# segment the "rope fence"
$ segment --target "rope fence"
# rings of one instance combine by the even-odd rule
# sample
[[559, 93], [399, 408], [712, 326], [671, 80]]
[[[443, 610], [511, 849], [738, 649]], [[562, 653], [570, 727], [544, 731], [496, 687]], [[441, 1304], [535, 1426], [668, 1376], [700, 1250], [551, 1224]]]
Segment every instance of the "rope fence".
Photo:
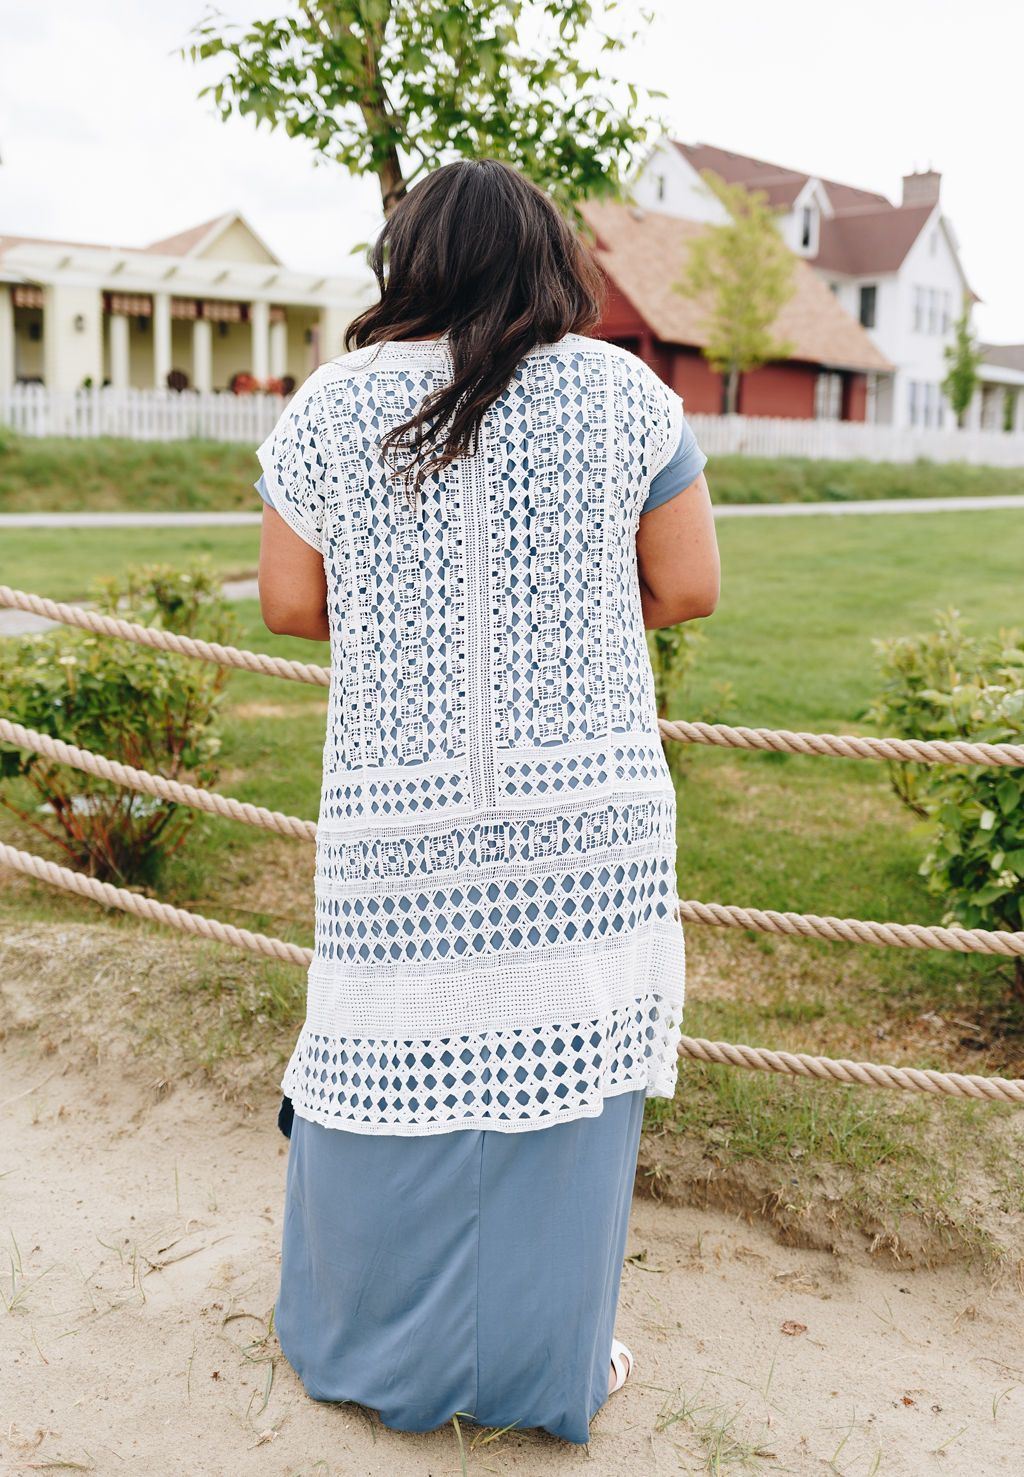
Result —
[[[785, 1052], [682, 1035], [678, 1055], [696, 1061], [837, 1083], [924, 1092], [932, 1095], [1024, 1104], [1024, 1080], [950, 1073]], [[1024, 933], [891, 923], [750, 908], [679, 899], [675, 910], [681, 921], [800, 937], [1008, 957], [1024, 956]], [[660, 720], [661, 731], [666, 738], [730, 748], [869, 759], [1008, 766], [1024, 766], [1024, 746], [865, 738]], [[297, 839], [316, 840], [317, 824], [135, 768], [0, 717], [0, 740], [125, 787]], [[308, 969], [313, 950], [215, 920], [88, 876], [0, 842], [0, 864], [93, 901], [218, 942]], [[63, 623], [231, 667], [329, 687], [330, 669], [194, 639], [0, 585], [0, 604], [20, 608]]]
[[317, 828], [315, 823], [160, 776], [107, 758], [6, 719], [0, 717], [0, 739], [85, 772], [146, 794], [270, 830], [298, 839], [315, 840]]
[[[681, 1035], [678, 1047], [679, 1056], [710, 1064], [723, 1064], [835, 1083], [927, 1092], [938, 1096], [980, 1099], [1024, 1104], [1024, 1080], [957, 1074], [798, 1054]], [[154, 922], [179, 928], [200, 937], [246, 949], [261, 955], [308, 968], [313, 958], [313, 950], [214, 920], [87, 876], [0, 842], [0, 863], [50, 884]]]
[[[676, 908], [683, 922], [736, 928], [763, 933], [897, 947], [1008, 956], [1024, 955], [1024, 933], [894, 923], [766, 910], [680, 899]], [[0, 717], [0, 739], [129, 788], [297, 839], [315, 841], [317, 823], [175, 781], [115, 761]]]
[[[658, 726], [665, 737], [677, 741], [729, 748], [848, 758], [1024, 767], [1024, 745], [975, 743], [964, 741], [931, 741], [849, 735], [841, 736], [661, 719]], [[329, 687], [330, 668], [203, 641], [49, 599], [0, 584], [0, 605], [25, 610], [55, 621], [237, 669]]]

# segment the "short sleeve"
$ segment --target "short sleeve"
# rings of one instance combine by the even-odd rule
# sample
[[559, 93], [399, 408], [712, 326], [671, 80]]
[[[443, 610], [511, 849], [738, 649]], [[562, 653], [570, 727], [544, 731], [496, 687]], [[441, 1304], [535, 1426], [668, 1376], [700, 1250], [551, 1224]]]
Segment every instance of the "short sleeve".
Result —
[[660, 471], [652, 478], [647, 497], [640, 510], [641, 516], [670, 499], [690, 486], [707, 464], [707, 457], [698, 444], [691, 426], [684, 416], [680, 435], [675, 450]]
[[269, 493], [267, 490], [265, 478], [263, 473], [253, 485], [265, 504], [272, 505]]
[[319, 371], [315, 371], [295, 393], [274, 427], [256, 452], [263, 475], [256, 485], [262, 496], [302, 539], [322, 553], [328, 465], [326, 414]]

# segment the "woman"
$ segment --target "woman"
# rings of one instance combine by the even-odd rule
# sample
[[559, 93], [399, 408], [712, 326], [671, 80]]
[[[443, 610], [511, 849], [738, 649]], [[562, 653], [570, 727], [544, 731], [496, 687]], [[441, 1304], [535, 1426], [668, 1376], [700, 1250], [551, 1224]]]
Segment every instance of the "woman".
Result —
[[675, 905], [675, 798], [659, 737], [645, 629], [710, 614], [719, 596], [718, 556], [703, 463], [677, 396], [629, 352], [585, 335], [599, 323], [602, 274], [544, 193], [505, 165], [484, 159], [439, 168], [406, 196], [385, 225], [372, 257], [381, 297], [350, 326], [346, 353], [312, 373], [259, 451], [265, 504], [259, 570], [261, 610], [269, 630], [330, 642], [331, 671], [315, 866], [316, 931], [305, 1022], [284, 1075], [282, 1128], [291, 1128], [276, 1333], [312, 1398], [369, 1405], [394, 1429], [429, 1431], [461, 1412], [484, 1426], [535, 1426], [585, 1444], [590, 1420], [633, 1363], [613, 1328], [645, 1097], [674, 1094], [685, 949]]

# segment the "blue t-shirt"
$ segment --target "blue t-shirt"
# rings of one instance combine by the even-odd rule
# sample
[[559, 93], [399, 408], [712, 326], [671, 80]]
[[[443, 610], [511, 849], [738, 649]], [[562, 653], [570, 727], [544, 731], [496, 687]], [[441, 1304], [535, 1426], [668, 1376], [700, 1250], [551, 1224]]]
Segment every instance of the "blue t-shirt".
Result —
[[[668, 462], [652, 480], [648, 495], [641, 509], [641, 515], [664, 503], [690, 486], [703, 469], [708, 459], [698, 445], [693, 430], [684, 418], [680, 439], [676, 450]], [[254, 485], [264, 502], [272, 505], [272, 501], [267, 491], [264, 478], [262, 474]]]
[[707, 457], [698, 444], [694, 433], [684, 416], [681, 436], [676, 450], [668, 462], [652, 480], [648, 495], [641, 509], [641, 515], [655, 508], [689, 487], [706, 465]]

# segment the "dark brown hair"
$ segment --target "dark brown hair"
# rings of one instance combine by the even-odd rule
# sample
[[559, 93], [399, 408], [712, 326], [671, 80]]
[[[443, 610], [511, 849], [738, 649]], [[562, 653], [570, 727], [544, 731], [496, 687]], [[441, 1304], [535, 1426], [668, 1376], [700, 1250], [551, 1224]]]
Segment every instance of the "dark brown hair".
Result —
[[[384, 436], [380, 448], [415, 496], [424, 478], [476, 448], [480, 424], [487, 409], [508, 386], [519, 362], [533, 347], [597, 326], [603, 305], [604, 277], [594, 257], [548, 196], [509, 165], [490, 159], [460, 161], [437, 169], [403, 197], [386, 222], [373, 248], [371, 263], [380, 291], [380, 301], [360, 314], [346, 331], [346, 349], [447, 333], [454, 371], [450, 380], [423, 400], [413, 417]], [[399, 468], [394, 455], [401, 450], [409, 455]]]

